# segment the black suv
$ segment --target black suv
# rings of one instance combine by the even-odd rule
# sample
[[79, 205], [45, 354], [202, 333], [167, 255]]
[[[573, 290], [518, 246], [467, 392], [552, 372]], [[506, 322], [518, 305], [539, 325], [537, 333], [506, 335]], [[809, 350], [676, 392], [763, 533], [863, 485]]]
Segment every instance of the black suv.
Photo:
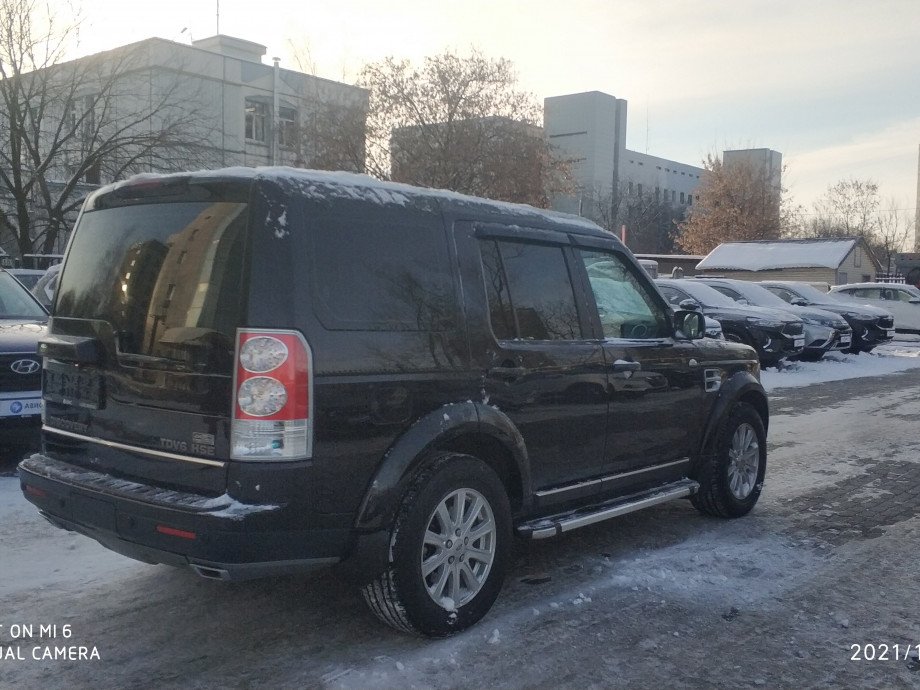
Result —
[[787, 312], [757, 306], [740, 304], [713, 288], [694, 278], [686, 279], [658, 279], [656, 284], [667, 300], [676, 307], [701, 311], [705, 315], [720, 322], [725, 339], [735, 342], [747, 344], [755, 349], [763, 366], [774, 366], [784, 359], [800, 355], [803, 351], [805, 342], [804, 323], [800, 318]]
[[756, 358], [749, 348], [703, 338], [702, 315], [672, 311], [629, 252], [611, 235], [576, 217], [336, 173], [238, 169], [132, 180], [100, 189], [86, 200], [67, 252], [45, 341], [43, 450], [20, 464], [22, 491], [53, 524], [89, 535], [114, 551], [148, 562], [188, 567], [205, 577], [229, 580], [300, 571], [343, 561], [376, 615], [398, 629], [439, 637], [464, 628], [482, 618], [497, 597], [508, 565], [512, 536], [539, 540], [681, 496], [707, 514], [736, 518], [753, 509], [765, 473], [768, 408]]

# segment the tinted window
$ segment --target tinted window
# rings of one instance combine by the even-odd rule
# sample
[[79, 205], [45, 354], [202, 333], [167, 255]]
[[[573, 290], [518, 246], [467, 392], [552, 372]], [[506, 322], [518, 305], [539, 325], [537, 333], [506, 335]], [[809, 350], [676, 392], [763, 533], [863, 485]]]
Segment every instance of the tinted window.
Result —
[[618, 255], [603, 252], [579, 250], [578, 254], [583, 261], [596, 302], [604, 337], [611, 338], [645, 339], [670, 336], [670, 322], [659, 304], [648, 289], [646, 282], [642, 281]]
[[324, 217], [310, 227], [313, 255], [312, 269], [314, 302], [321, 320], [326, 327], [335, 330], [371, 330], [442, 331], [455, 321], [453, 287], [444, 231], [438, 224], [387, 222], [365, 216]]
[[573, 290], [563, 251], [560, 247], [509, 242], [484, 241], [480, 245], [493, 330], [498, 339], [520, 338], [534, 340], [554, 340], [577, 339], [582, 337]]
[[144, 204], [87, 212], [81, 217], [60, 280], [56, 315], [107, 321], [115, 332], [119, 353], [157, 357], [174, 363], [181, 369], [231, 372], [236, 327], [240, 324], [243, 241], [247, 218], [247, 204], [223, 201]]
[[734, 290], [723, 286], [717, 285], [712, 285], [711, 287], [735, 301], [738, 301], [744, 299], [742, 295]]

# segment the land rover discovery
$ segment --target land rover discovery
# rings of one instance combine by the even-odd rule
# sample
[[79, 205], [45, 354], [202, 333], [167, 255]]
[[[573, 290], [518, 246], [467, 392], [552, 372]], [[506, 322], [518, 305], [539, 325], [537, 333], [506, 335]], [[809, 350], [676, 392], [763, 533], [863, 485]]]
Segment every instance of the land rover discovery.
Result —
[[54, 302], [49, 334], [41, 343], [45, 410], [42, 451], [20, 463], [21, 490], [49, 521], [139, 560], [190, 568], [202, 576], [229, 580], [296, 572], [342, 562], [376, 615], [397, 629], [432, 636], [444, 636], [477, 622], [492, 607], [507, 571], [512, 538], [541, 539], [682, 496], [706, 514], [735, 518], [750, 511], [760, 496], [766, 465], [767, 402], [753, 348], [703, 337], [703, 315], [692, 311], [673, 312], [631, 254], [614, 236], [580, 218], [345, 174], [280, 169], [232, 170], [133, 179], [98, 190], [86, 200], [69, 245]]

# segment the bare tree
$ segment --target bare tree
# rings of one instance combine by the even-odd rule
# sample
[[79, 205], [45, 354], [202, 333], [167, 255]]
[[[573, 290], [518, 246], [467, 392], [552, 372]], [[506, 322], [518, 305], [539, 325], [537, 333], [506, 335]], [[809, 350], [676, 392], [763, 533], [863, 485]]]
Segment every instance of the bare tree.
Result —
[[778, 187], [759, 166], [747, 161], [737, 161], [727, 166], [717, 157], [709, 155], [704, 163], [704, 170], [686, 221], [680, 224], [679, 244], [683, 250], [704, 255], [723, 242], [779, 238], [787, 223], [783, 201], [783, 189]]
[[880, 205], [878, 184], [873, 181], [854, 178], [847, 178], [829, 186], [824, 195], [814, 203], [814, 212], [803, 229], [803, 235], [813, 237], [863, 237], [869, 242], [877, 229]]
[[639, 193], [635, 186], [632, 192], [628, 181], [622, 180], [618, 185], [616, 194], [608, 190], [597, 189], [582, 196], [590, 205], [585, 214], [607, 230], [619, 236], [621, 228], [626, 227], [626, 244], [634, 253], [672, 253], [676, 248], [675, 244], [679, 230], [679, 223], [685, 218], [685, 207], [671, 204], [657, 195], [646, 192]]
[[0, 243], [5, 234], [21, 254], [54, 249], [88, 189], [103, 181], [114, 180], [137, 171], [184, 169], [197, 162], [208, 163], [206, 141], [211, 129], [196, 104], [197, 94], [184, 92], [179, 72], [182, 65], [175, 65], [171, 75], [165, 70], [152, 70], [143, 43], [72, 61], [63, 59], [78, 37], [79, 20], [73, 17], [61, 19], [36, 0], [0, 0], [0, 205], [9, 207], [0, 216]]
[[898, 252], [902, 252], [913, 235], [913, 223], [900, 203], [891, 197], [877, 216], [876, 229], [873, 237], [872, 248], [876, 256], [885, 267], [887, 273], [892, 273], [893, 260]]
[[317, 126], [308, 131], [323, 165], [345, 161], [354, 164], [357, 156], [362, 155], [367, 172], [377, 177], [505, 200], [547, 206], [549, 197], [568, 187], [568, 164], [555, 155], [540, 130], [542, 111], [532, 95], [518, 89], [512, 64], [505, 59], [488, 59], [477, 52], [465, 57], [448, 52], [427, 58], [419, 68], [408, 61], [391, 58], [364, 66], [357, 84], [371, 92], [364, 122], [362, 111], [356, 109], [351, 117], [317, 118]]
[[825, 193], [813, 206], [813, 213], [805, 216], [795, 235], [802, 237], [862, 237], [878, 260], [891, 272], [893, 256], [903, 250], [912, 234], [913, 224], [896, 200], [888, 199], [883, 206], [879, 193], [879, 185], [870, 179], [845, 178], [828, 187]]

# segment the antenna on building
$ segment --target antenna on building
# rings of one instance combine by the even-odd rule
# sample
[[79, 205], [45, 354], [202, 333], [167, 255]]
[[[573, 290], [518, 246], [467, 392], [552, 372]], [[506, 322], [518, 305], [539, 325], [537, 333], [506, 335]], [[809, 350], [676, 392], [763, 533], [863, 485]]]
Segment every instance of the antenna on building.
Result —
[[216, 35], [220, 34], [219, 24], [220, 14], [220, 4], [219, 0], [216, 0]]

